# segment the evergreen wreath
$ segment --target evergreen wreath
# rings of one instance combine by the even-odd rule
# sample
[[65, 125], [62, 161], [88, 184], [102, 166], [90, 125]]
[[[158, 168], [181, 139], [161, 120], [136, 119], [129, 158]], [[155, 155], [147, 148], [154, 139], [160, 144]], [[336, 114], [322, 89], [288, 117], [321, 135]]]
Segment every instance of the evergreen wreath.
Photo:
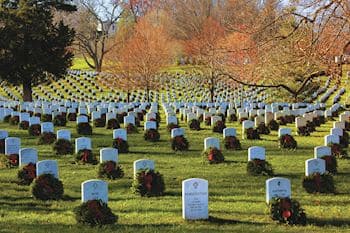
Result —
[[269, 207], [270, 211], [270, 216], [272, 219], [281, 223], [285, 223], [289, 225], [306, 225], [306, 221], [307, 221], [306, 215], [304, 211], [300, 206], [299, 202], [296, 201], [289, 198], [275, 198], [270, 202]]
[[62, 155], [73, 154], [74, 150], [72, 143], [68, 140], [64, 139], [59, 139], [54, 143], [53, 147], [53, 151], [54, 151], [56, 155]]
[[133, 193], [138, 194], [141, 196], [151, 197], [154, 196], [160, 196], [164, 195], [165, 187], [163, 176], [158, 172], [156, 172], [153, 170], [147, 169], [149, 170], [141, 170], [137, 172], [136, 177], [133, 182], [131, 190], [132, 188]]
[[114, 224], [117, 222], [118, 218], [117, 216], [113, 214], [111, 209], [108, 206], [108, 205], [100, 200], [90, 200], [88, 201], [83, 203], [74, 209], [75, 218], [77, 222], [77, 223], [85, 225], [94, 226], [98, 226]]
[[23, 185], [30, 185], [32, 182], [36, 177], [36, 164], [30, 163], [24, 166], [19, 169], [17, 174], [18, 184]]
[[114, 180], [115, 179], [121, 178], [125, 175], [124, 174], [122, 167], [115, 162], [113, 161], [104, 161], [104, 162], [99, 164], [98, 169], [98, 177], [101, 178], [106, 178]]
[[240, 150], [242, 149], [241, 144], [238, 138], [234, 136], [228, 136], [224, 138], [224, 144], [226, 149], [231, 150]]
[[177, 136], [173, 138], [171, 138], [171, 148], [175, 151], [185, 151], [189, 149], [189, 143], [187, 139], [182, 135], [181, 136]]
[[203, 155], [204, 161], [206, 161], [210, 163], [208, 164], [212, 164], [221, 163], [225, 161], [224, 157], [221, 151], [221, 150], [218, 149], [214, 147], [215, 148], [210, 147], [202, 152], [202, 157]]
[[121, 138], [117, 138], [113, 140], [113, 144], [112, 147], [116, 149], [118, 149], [118, 153], [128, 153], [129, 151], [129, 147], [128, 142], [124, 140]]
[[247, 173], [250, 175], [258, 175], [273, 176], [273, 170], [271, 164], [264, 160], [257, 159], [253, 159], [253, 160], [248, 161], [247, 166]]
[[335, 193], [335, 187], [333, 177], [330, 173], [326, 173], [322, 174], [318, 173], [315, 173], [309, 176], [304, 176], [302, 183], [303, 186], [305, 190], [309, 193]]
[[58, 200], [62, 198], [64, 191], [62, 182], [51, 174], [42, 174], [34, 179], [31, 188], [32, 195], [37, 199], [42, 200]]

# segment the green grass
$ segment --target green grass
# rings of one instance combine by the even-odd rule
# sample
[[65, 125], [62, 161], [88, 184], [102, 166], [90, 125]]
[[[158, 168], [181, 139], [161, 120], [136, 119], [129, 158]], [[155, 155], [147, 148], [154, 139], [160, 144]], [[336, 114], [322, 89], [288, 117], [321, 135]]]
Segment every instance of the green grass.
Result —
[[[125, 177], [115, 181], [109, 181], [109, 205], [119, 217], [118, 223], [101, 229], [77, 225], [72, 210], [80, 204], [80, 186], [83, 181], [97, 178], [95, 165], [76, 165], [72, 156], [58, 157], [54, 155], [50, 146], [36, 146], [37, 138], [28, 136], [27, 131], [23, 131], [4, 123], [0, 123], [0, 128], [9, 130], [10, 136], [22, 137], [22, 147], [33, 147], [39, 149], [39, 159], [57, 159], [59, 164], [59, 173], [65, 189], [64, 201], [34, 201], [27, 186], [19, 186], [15, 183], [17, 169], [0, 169], [0, 232], [142, 232], [288, 232], [350, 232], [350, 192], [349, 188], [350, 176], [350, 160], [338, 160], [338, 174], [334, 177], [338, 193], [334, 195], [311, 195], [302, 190], [301, 181], [304, 174], [304, 161], [313, 157], [313, 147], [323, 144], [323, 136], [328, 134], [333, 122], [329, 122], [321, 127], [309, 137], [295, 136], [299, 147], [297, 151], [286, 151], [278, 149], [277, 131], [268, 136], [262, 136], [263, 140], [258, 141], [242, 140], [243, 150], [234, 152], [223, 150], [227, 163], [210, 166], [202, 161], [201, 152], [203, 148], [203, 139], [208, 136], [215, 136], [222, 138], [220, 134], [213, 133], [208, 126], [198, 132], [189, 130], [183, 121], [180, 125], [186, 129], [186, 136], [190, 143], [190, 151], [182, 153], [174, 153], [170, 148], [170, 136], [166, 129], [163, 116], [163, 120], [160, 126], [161, 142], [153, 143], [144, 141], [141, 127], [140, 133], [129, 135], [130, 154], [120, 154], [119, 159], [125, 173]], [[298, 200], [306, 211], [309, 221], [308, 226], [287, 226], [278, 224], [269, 219], [265, 202], [265, 181], [268, 177], [251, 177], [246, 175], [247, 148], [254, 145], [266, 146], [267, 160], [273, 165], [276, 175], [292, 179], [292, 197]], [[209, 180], [209, 214], [213, 220], [209, 221], [187, 222], [182, 219], [181, 192], [181, 181], [194, 177], [203, 178]], [[134, 160], [145, 158], [156, 160], [156, 170], [164, 175], [166, 187], [166, 195], [158, 198], [142, 198], [133, 194], [130, 189], [133, 173], [132, 166]], [[99, 149], [112, 146], [112, 130], [94, 128], [94, 133], [92, 137], [94, 154], [98, 155]], [[65, 127], [72, 130], [73, 138], [77, 137], [74, 122]], [[226, 125], [235, 127], [241, 132], [241, 126], [237, 123], [229, 123]], [[289, 125], [294, 129], [294, 125]]]
[[71, 69], [80, 70], [92, 70], [87, 64], [84, 59], [85, 58], [79, 57], [74, 57], [73, 61], [73, 65], [72, 65]]

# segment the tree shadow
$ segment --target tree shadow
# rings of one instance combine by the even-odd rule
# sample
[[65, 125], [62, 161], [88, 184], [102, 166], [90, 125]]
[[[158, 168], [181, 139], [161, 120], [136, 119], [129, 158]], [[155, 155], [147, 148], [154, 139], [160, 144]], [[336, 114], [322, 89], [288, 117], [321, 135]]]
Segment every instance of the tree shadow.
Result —
[[324, 219], [312, 218], [308, 218], [308, 224], [309, 224], [322, 227], [327, 226], [333, 226], [337, 227], [350, 226], [350, 219]]

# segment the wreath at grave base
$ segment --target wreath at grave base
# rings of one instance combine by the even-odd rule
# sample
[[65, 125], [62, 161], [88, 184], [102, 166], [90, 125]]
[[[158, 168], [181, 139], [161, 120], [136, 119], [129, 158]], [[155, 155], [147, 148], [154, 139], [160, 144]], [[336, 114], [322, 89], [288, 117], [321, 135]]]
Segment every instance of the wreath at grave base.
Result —
[[318, 116], [317, 119], [320, 124], [321, 126], [321, 124], [325, 124], [326, 122], [325, 116]]
[[330, 173], [318, 174], [320, 173], [315, 173], [309, 176], [304, 176], [302, 183], [303, 186], [305, 190], [309, 193], [335, 193], [335, 187], [333, 177]]
[[153, 129], [147, 129], [144, 134], [144, 138], [147, 142], [148, 141], [154, 142], [159, 141], [160, 137], [160, 135], [158, 131], [159, 130]]
[[144, 116], [143, 112], [138, 112], [137, 115], [137, 119], [138, 117], [139, 121], [143, 121], [144, 120]]
[[133, 193], [138, 194], [141, 196], [151, 197], [154, 196], [160, 196], [164, 195], [165, 187], [163, 176], [158, 172], [156, 172], [153, 170], [140, 170], [136, 175], [136, 177], [133, 182], [132, 185], [131, 190], [132, 188]]
[[344, 158], [348, 157], [346, 150], [339, 144], [335, 143], [331, 143], [327, 145], [331, 148], [332, 155], [335, 157], [340, 158]]
[[129, 147], [128, 142], [124, 140], [121, 138], [117, 138], [113, 140], [113, 144], [112, 147], [116, 149], [118, 149], [118, 153], [128, 153], [129, 149]]
[[37, 117], [41, 118], [41, 113], [35, 113], [34, 116]]
[[6, 123], [9, 123], [11, 116], [12, 115], [9, 115], [5, 116], [3, 120], [5, 124]]
[[17, 174], [18, 184], [23, 185], [30, 185], [32, 182], [36, 177], [36, 164], [30, 163], [24, 166], [19, 170]]
[[30, 126], [29, 127], [28, 132], [30, 136], [39, 136], [41, 133], [41, 128], [40, 124], [34, 124]]
[[141, 124], [140, 120], [136, 117], [135, 118], [135, 123], [136, 127], [140, 127], [141, 125]]
[[64, 139], [59, 139], [54, 143], [53, 147], [53, 151], [54, 151], [56, 155], [62, 155], [73, 154], [73, 147], [72, 143], [68, 140]]
[[178, 125], [174, 123], [171, 123], [167, 125], [167, 129], [169, 133], [170, 132], [173, 130], [171, 129], [178, 128], [180, 127]]
[[269, 129], [264, 123], [260, 123], [257, 128], [258, 133], [261, 134], [267, 135], [270, 134], [270, 130]]
[[316, 129], [316, 127], [313, 121], [308, 121], [306, 126], [309, 132], [314, 132]]
[[38, 141], [38, 145], [42, 145], [55, 143], [54, 142], [56, 138], [56, 135], [54, 133], [50, 132], [45, 132], [41, 134]]
[[273, 131], [277, 131], [279, 128], [279, 123], [278, 125], [277, 121], [273, 120], [271, 120], [268, 125], [268, 128]]
[[66, 116], [65, 118], [63, 115], [58, 115], [54, 117], [53, 122], [54, 126], [66, 126], [67, 122]]
[[189, 143], [187, 139], [182, 135], [181, 136], [177, 136], [171, 139], [171, 148], [175, 151], [185, 151], [189, 149]]
[[113, 224], [117, 222], [118, 218], [118, 216], [114, 215], [108, 205], [100, 200], [90, 200], [88, 201], [83, 203], [74, 209], [75, 217], [77, 223], [81, 224], [85, 224], [91, 226], [100, 226], [104, 225]]
[[281, 116], [277, 118], [277, 121], [279, 125], [286, 125], [288, 122], [286, 118], [287, 117]]
[[41, 115], [41, 121], [44, 122], [51, 122], [52, 120], [52, 115], [50, 114], [45, 114]]
[[220, 121], [217, 121], [214, 125], [212, 130], [213, 132], [222, 133], [223, 131], [226, 127], [225, 123], [224, 122], [219, 120]]
[[77, 126], [77, 133], [81, 135], [92, 135], [92, 128], [90, 124], [86, 122], [84, 123], [79, 123]]
[[18, 167], [19, 163], [19, 155], [17, 154], [13, 154], [7, 155], [4, 154], [0, 155], [0, 168], [14, 168]]
[[260, 136], [257, 130], [253, 128], [249, 128], [245, 130], [245, 134], [247, 139], [253, 140], [257, 140], [260, 139]]
[[285, 149], [296, 149], [297, 147], [297, 142], [294, 138], [294, 137], [288, 134], [284, 134], [286, 135], [282, 135], [279, 139], [279, 147]]
[[237, 120], [237, 116], [235, 114], [231, 114], [229, 117], [229, 121], [232, 122], [238, 121]]
[[240, 124], [241, 124], [245, 121], [249, 119], [245, 117], [243, 117], [239, 119]]
[[19, 123], [19, 116], [13, 116], [9, 118], [9, 123], [12, 125], [18, 125]]
[[343, 136], [340, 137], [340, 144], [343, 148], [347, 148], [349, 145], [349, 135], [344, 129], [343, 132]]
[[129, 123], [126, 127], [126, 130], [128, 134], [137, 133], [138, 133], [138, 131], [137, 127], [133, 124]]
[[123, 113], [120, 113], [116, 115], [118, 122], [123, 122], [124, 121], [124, 117], [128, 115], [127, 114], [126, 112], [121, 112]]
[[5, 139], [0, 139], [0, 154], [4, 154], [5, 152]]
[[120, 127], [120, 125], [117, 119], [109, 119], [107, 123], [107, 129], [119, 129]]
[[93, 125], [98, 128], [105, 127], [105, 120], [102, 118], [98, 118], [93, 121]]
[[316, 127], [322, 126], [321, 125], [321, 123], [319, 117], [315, 117], [314, 119], [313, 117], [313, 123], [315, 126]]
[[321, 157], [321, 159], [325, 160], [326, 168], [327, 171], [332, 174], [336, 174], [337, 172], [337, 162], [336, 157], [332, 155], [327, 155], [329, 156], [325, 156]]
[[346, 121], [345, 124], [345, 129], [346, 131], [350, 131], [350, 122]]
[[238, 137], [232, 136], [226, 136], [224, 140], [225, 148], [228, 149], [234, 150], [238, 150], [242, 149], [240, 141], [236, 138]]
[[51, 174], [43, 174], [34, 179], [34, 180], [31, 187], [31, 192], [33, 196], [37, 199], [42, 200], [58, 200], [62, 198], [64, 191], [62, 182]]
[[29, 122], [27, 121], [21, 121], [19, 124], [19, 129], [24, 130], [28, 130], [29, 126]]
[[307, 217], [306, 219], [306, 214], [302, 208], [300, 206], [299, 202], [295, 200], [288, 198], [276, 198], [270, 201], [269, 208], [270, 216], [273, 220], [278, 221], [281, 223], [285, 223], [289, 225], [306, 225]]
[[188, 127], [192, 130], [197, 130], [197, 131], [201, 129], [200, 127], [200, 123], [199, 120], [195, 119], [193, 119], [188, 122]]
[[247, 173], [250, 175], [260, 175], [273, 176], [273, 170], [271, 164], [264, 160], [256, 159], [252, 159], [254, 160], [248, 161], [247, 166]]
[[224, 157], [221, 151], [221, 150], [218, 149], [214, 147], [215, 148], [210, 147], [202, 152], [202, 157], [203, 155], [204, 161], [206, 161], [210, 163], [208, 164], [213, 164], [220, 163], [224, 162]]
[[79, 150], [75, 157], [76, 162], [84, 164], [90, 163], [88, 164], [96, 164], [97, 162], [97, 161], [91, 150], [87, 149], [81, 149], [83, 150]]
[[98, 169], [98, 177], [101, 178], [106, 178], [114, 180], [114, 179], [121, 178], [125, 175], [124, 174], [122, 167], [115, 162], [113, 161], [106, 161], [104, 162], [99, 164]]
[[75, 113], [69, 113], [67, 116], [68, 121], [76, 121], [77, 114]]
[[211, 126], [211, 117], [206, 117], [204, 121], [206, 126]]
[[287, 123], [293, 123], [295, 120], [295, 116], [293, 115], [287, 115], [289, 116], [285, 116], [285, 119]]
[[310, 136], [310, 132], [308, 127], [306, 126], [302, 126], [304, 127], [298, 127], [297, 133], [299, 134], [297, 135], [306, 136]]

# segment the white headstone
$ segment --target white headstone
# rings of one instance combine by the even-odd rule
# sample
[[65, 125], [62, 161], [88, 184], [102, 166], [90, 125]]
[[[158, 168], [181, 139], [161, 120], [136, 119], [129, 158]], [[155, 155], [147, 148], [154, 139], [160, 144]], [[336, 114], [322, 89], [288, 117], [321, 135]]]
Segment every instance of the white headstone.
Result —
[[5, 140], [5, 154], [8, 155], [15, 154], [19, 154], [19, 151], [21, 146], [21, 142], [20, 138], [14, 137], [7, 137]]
[[113, 130], [113, 139], [121, 138], [122, 140], [127, 141], [127, 131], [124, 129], [117, 129]]
[[86, 202], [92, 200], [100, 200], [105, 203], [107, 204], [108, 202], [108, 183], [104, 181], [95, 179], [93, 180], [88, 180], [82, 183], [81, 186], [82, 198], [82, 202]]
[[174, 138], [178, 136], [183, 136], [185, 132], [183, 128], [175, 128], [171, 130], [171, 138]]
[[77, 153], [81, 150], [87, 149], [90, 150], [92, 149], [91, 143], [91, 139], [87, 137], [79, 137], [81, 138], [76, 138], [75, 141], [75, 153]]
[[58, 179], [59, 178], [58, 171], [58, 165], [56, 160], [45, 160], [37, 162], [36, 167], [36, 173], [37, 177], [43, 174], [51, 174]]
[[8, 131], [4, 130], [0, 130], [0, 139], [5, 139], [9, 136]]
[[208, 219], [209, 215], [208, 214], [208, 181], [203, 179], [195, 178], [190, 179], [182, 181], [182, 204], [183, 218], [187, 220], [191, 220]]
[[285, 178], [276, 177], [274, 178], [273, 178], [266, 180], [266, 202], [268, 203], [274, 198], [282, 198], [291, 197], [291, 185], [290, 180]]
[[225, 128], [223, 131], [223, 138], [229, 137], [233, 136], [236, 137], [236, 129], [234, 128]]
[[100, 150], [100, 163], [104, 162], [105, 161], [113, 161], [117, 163], [118, 163], [118, 149], [112, 148], [104, 148]]
[[45, 122], [41, 123], [41, 133], [54, 133], [54, 126], [52, 122]]
[[340, 143], [340, 139], [338, 135], [326, 135], [324, 138], [324, 143], [325, 143], [324, 145], [326, 146], [330, 144], [331, 143], [339, 144]]
[[76, 122], [77, 124], [82, 123], [88, 123], [88, 117], [84, 115], [80, 115], [82, 116], [78, 116], [76, 119]]
[[322, 158], [324, 156], [328, 156], [332, 155], [331, 148], [327, 146], [319, 146], [314, 148], [314, 157], [317, 158]]
[[325, 160], [316, 158], [317, 159], [309, 159], [305, 161], [305, 175], [308, 176], [309, 176], [315, 173], [324, 174], [326, 170], [326, 165]]
[[19, 165], [20, 167], [26, 165], [30, 163], [36, 164], [38, 160], [38, 153], [36, 149], [30, 148], [24, 148], [19, 150]]
[[140, 170], [145, 170], [149, 169], [150, 170], [154, 170], [155, 168], [155, 164], [153, 160], [143, 159], [138, 160], [134, 161], [133, 165], [134, 169], [134, 177], [136, 177], [137, 172]]
[[132, 115], [128, 115], [130, 116], [125, 116], [124, 119], [124, 127], [127, 127], [128, 123], [129, 124], [135, 125], [135, 117]]
[[266, 159], [265, 152], [266, 154], [265, 149], [264, 147], [255, 146], [248, 148], [248, 161], [254, 160], [255, 159], [264, 160]]
[[144, 130], [153, 129], [157, 129], [157, 125], [155, 121], [148, 121], [144, 123]]
[[280, 128], [278, 132], [278, 136], [280, 137], [284, 135], [292, 135], [292, 130], [289, 128]]
[[204, 150], [206, 150], [210, 148], [215, 148], [220, 149], [220, 143], [218, 138], [212, 137], [207, 137], [209, 138], [205, 138], [204, 141]]
[[71, 139], [71, 131], [66, 129], [60, 129], [62, 130], [58, 130], [57, 133], [57, 140], [60, 139], [64, 139], [70, 141]]

